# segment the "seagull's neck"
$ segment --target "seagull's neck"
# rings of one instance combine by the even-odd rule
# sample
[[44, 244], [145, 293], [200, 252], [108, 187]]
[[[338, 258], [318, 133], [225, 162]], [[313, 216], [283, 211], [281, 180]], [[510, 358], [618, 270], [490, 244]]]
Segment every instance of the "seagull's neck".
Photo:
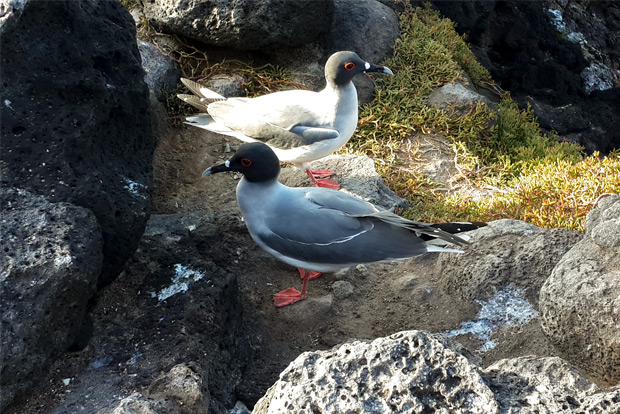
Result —
[[325, 118], [329, 118], [332, 127], [339, 131], [343, 140], [336, 148], [344, 144], [352, 135], [357, 127], [358, 117], [358, 100], [356, 88], [352, 82], [342, 85], [338, 85], [328, 82], [327, 86], [319, 93], [324, 97], [323, 102], [328, 102], [330, 106], [322, 109], [330, 114]]
[[334, 116], [336, 112], [343, 113], [350, 113], [354, 112], [356, 116], [355, 122], [357, 123], [357, 112], [358, 104], [356, 88], [352, 82], [350, 82], [344, 85], [338, 85], [328, 82], [325, 88], [319, 92], [323, 97], [325, 102], [329, 102], [333, 104]]
[[357, 92], [355, 87], [353, 83], [349, 82], [344, 85], [337, 85], [332, 82], [327, 82], [326, 86], [320, 93], [327, 95], [335, 95], [339, 99], [351, 97], [353, 94], [357, 101]]
[[252, 205], [266, 205], [273, 199], [274, 195], [283, 184], [280, 183], [275, 179], [259, 182], [250, 182], [244, 176], [238, 183], [236, 191], [237, 201], [243, 216], [246, 218], [256, 209], [252, 209]]

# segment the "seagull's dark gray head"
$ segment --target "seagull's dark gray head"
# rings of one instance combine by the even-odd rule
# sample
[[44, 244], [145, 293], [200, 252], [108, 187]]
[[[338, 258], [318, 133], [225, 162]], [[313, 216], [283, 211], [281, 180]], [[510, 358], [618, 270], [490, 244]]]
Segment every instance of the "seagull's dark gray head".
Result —
[[345, 85], [351, 81], [358, 74], [366, 72], [380, 72], [388, 74], [393, 74], [389, 68], [382, 66], [369, 63], [361, 59], [356, 53], [349, 51], [341, 51], [333, 54], [326, 63], [325, 68], [325, 76], [327, 81], [336, 85]]
[[260, 142], [244, 143], [230, 159], [223, 164], [217, 165], [209, 168], [203, 172], [203, 176], [225, 171], [237, 171], [243, 174], [246, 179], [251, 182], [263, 182], [277, 179], [280, 171], [280, 163], [274, 151], [268, 146]]

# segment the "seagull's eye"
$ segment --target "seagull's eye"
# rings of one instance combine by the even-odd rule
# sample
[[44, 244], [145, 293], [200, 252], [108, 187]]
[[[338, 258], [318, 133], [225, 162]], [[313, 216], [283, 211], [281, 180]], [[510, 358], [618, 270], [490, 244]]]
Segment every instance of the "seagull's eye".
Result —
[[347, 71], [350, 71], [355, 68], [355, 63], [351, 62], [349, 62], [344, 65], [344, 66]]
[[243, 167], [248, 167], [252, 165], [252, 161], [250, 159], [246, 158], [242, 158], [240, 161]]

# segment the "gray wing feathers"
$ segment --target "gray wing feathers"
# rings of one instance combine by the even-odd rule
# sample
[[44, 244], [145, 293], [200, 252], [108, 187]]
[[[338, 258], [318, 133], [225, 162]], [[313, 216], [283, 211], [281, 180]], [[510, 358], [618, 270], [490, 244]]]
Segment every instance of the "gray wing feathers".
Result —
[[[239, 98], [211, 103], [208, 109], [209, 113], [217, 122], [225, 125], [232, 130], [237, 131], [247, 136], [277, 148], [286, 149], [307, 145], [320, 140], [332, 138], [339, 135], [337, 131], [327, 128], [315, 128], [299, 126], [291, 128], [281, 126], [287, 123], [280, 119], [274, 120], [273, 113], [278, 114], [278, 111], [269, 112], [269, 108], [261, 108], [257, 110], [256, 102]], [[297, 131], [303, 133], [298, 135]]]
[[[274, 211], [273, 215], [265, 220], [265, 227], [255, 235], [260, 241], [283, 256], [299, 259], [312, 263], [326, 263], [342, 265], [404, 258], [421, 254], [427, 251], [427, 243], [418, 237], [422, 232], [461, 245], [461, 240], [449, 234], [420, 223], [409, 221], [388, 211], [379, 211], [370, 203], [337, 191], [316, 188], [308, 190], [304, 189], [304, 194], [287, 198], [295, 201], [291, 204], [284, 206], [284, 210]], [[295, 193], [303, 189], [290, 189]]]
[[201, 92], [200, 90], [203, 86], [198, 83], [190, 80], [186, 78], [180, 78], [181, 81], [191, 92], [200, 97], [203, 97]]
[[307, 144], [298, 136], [286, 131], [282, 132], [275, 129], [267, 130], [263, 136], [253, 137], [252, 134], [236, 131], [213, 119], [209, 114], [201, 113], [201, 114], [186, 117], [186, 124], [205, 129], [214, 132], [237, 138], [244, 142], [261, 141], [273, 147], [285, 149]]
[[309, 127], [307, 126], [296, 126], [292, 128], [289, 131], [302, 137], [303, 137], [305, 142], [311, 143], [325, 140], [338, 138], [340, 134], [338, 131], [332, 128]]
[[375, 206], [370, 203], [356, 197], [353, 197], [345, 193], [318, 188], [314, 188], [306, 191], [305, 197], [310, 201], [323, 209], [332, 209], [337, 210], [343, 213], [353, 215], [357, 214], [362, 215], [374, 213], [379, 211]]
[[[354, 217], [350, 217], [336, 210], [318, 211], [308, 211], [306, 215], [301, 216], [298, 214], [279, 214], [265, 219], [265, 224], [274, 237], [291, 242], [306, 245], [328, 246], [332, 244], [339, 244], [351, 239], [371, 229], [373, 224], [363, 222]], [[321, 221], [321, 225], [316, 224], [319, 217]]]
[[285, 235], [281, 232], [255, 235], [263, 243], [284, 257], [290, 257], [310, 263], [320, 263], [344, 266], [359, 263], [366, 263], [406, 258], [425, 253], [427, 249], [425, 242], [417, 237], [410, 231], [404, 228], [395, 229], [392, 225], [373, 218], [366, 217], [356, 218], [348, 216], [352, 228], [348, 229], [338, 223], [321, 223], [321, 226], [307, 226], [310, 234], [306, 236], [300, 237], [299, 225], [306, 226], [298, 220], [294, 223], [290, 223]]

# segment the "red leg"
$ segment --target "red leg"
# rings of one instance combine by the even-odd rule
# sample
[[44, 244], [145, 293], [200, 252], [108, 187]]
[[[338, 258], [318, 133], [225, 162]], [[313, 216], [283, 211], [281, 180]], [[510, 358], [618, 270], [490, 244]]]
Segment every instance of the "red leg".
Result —
[[[304, 299], [307, 297], [307, 288], [308, 282], [310, 278], [309, 275], [318, 272], [305, 271], [307, 276], [303, 278], [303, 283], [301, 292], [300, 292], [293, 288], [288, 288], [274, 295], [273, 299], [276, 307], [281, 307], [295, 303]], [[300, 270], [300, 274], [303, 269], [298, 269]]]
[[329, 177], [334, 174], [330, 169], [316, 170], [312, 170], [309, 168], [305, 171], [315, 186], [329, 188], [338, 190], [340, 188], [337, 182]]
[[320, 272], [312, 271], [301, 268], [298, 268], [298, 271], [302, 279], [306, 278], [312, 280], [310, 279], [315, 279], [321, 276], [324, 273]]

